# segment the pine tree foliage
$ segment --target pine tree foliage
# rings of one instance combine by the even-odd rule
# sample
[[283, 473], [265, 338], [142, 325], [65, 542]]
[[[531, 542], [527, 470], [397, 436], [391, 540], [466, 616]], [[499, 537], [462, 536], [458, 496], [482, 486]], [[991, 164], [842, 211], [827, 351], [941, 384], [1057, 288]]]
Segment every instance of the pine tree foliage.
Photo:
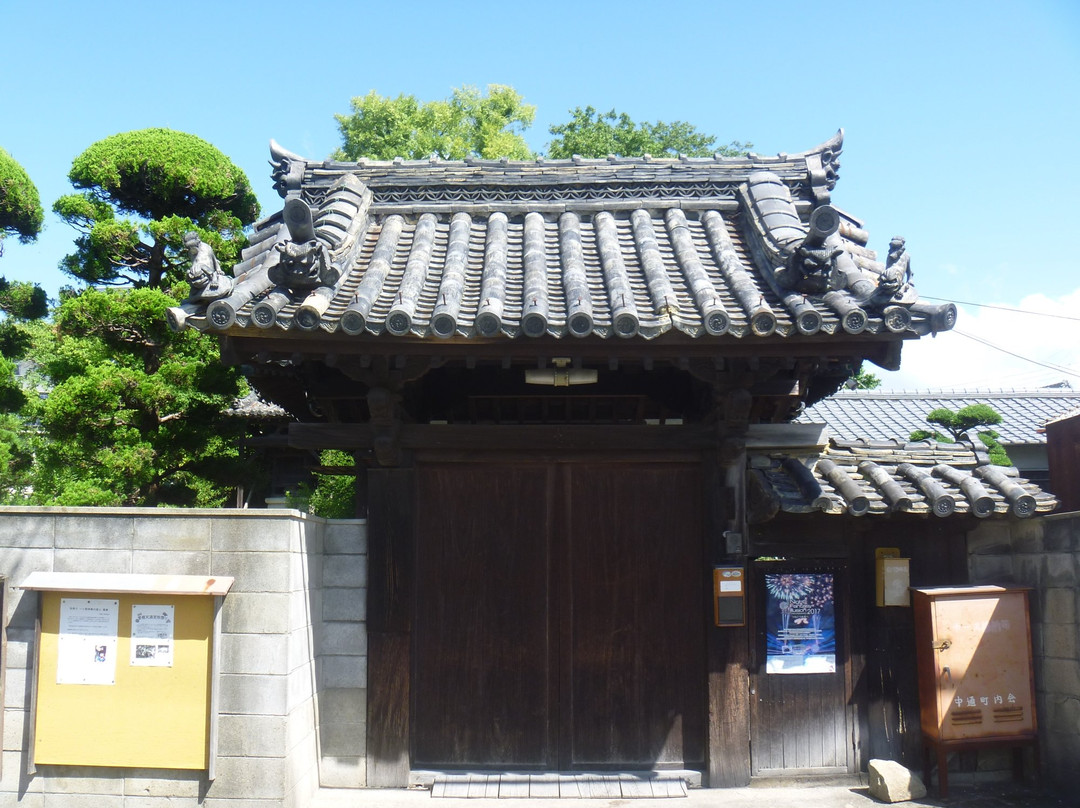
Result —
[[234, 263], [246, 240], [242, 229], [258, 217], [258, 203], [244, 173], [212, 145], [194, 135], [165, 129], [146, 129], [112, 135], [92, 145], [74, 160], [68, 177], [79, 193], [63, 196], [52, 205], [55, 213], [79, 232], [75, 253], [65, 258], [61, 266], [70, 275], [88, 284], [99, 285], [166, 288], [182, 278], [188, 255], [183, 248], [183, 233], [193, 230], [214, 249], [222, 263]]
[[17, 235], [21, 243], [32, 243], [41, 231], [44, 221], [44, 212], [40, 202], [38, 190], [23, 167], [5, 150], [0, 147], [0, 247], [5, 235]]

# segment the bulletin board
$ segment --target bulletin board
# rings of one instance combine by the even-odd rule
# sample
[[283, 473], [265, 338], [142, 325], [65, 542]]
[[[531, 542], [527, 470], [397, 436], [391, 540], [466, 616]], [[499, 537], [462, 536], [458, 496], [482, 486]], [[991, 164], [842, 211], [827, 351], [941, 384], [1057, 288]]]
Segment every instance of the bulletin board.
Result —
[[22, 588], [40, 590], [40, 603], [33, 750], [34, 764], [51, 764], [205, 770], [212, 768], [212, 748], [216, 733], [216, 620], [222, 598], [233, 579], [209, 579], [197, 576], [137, 576], [36, 573]]

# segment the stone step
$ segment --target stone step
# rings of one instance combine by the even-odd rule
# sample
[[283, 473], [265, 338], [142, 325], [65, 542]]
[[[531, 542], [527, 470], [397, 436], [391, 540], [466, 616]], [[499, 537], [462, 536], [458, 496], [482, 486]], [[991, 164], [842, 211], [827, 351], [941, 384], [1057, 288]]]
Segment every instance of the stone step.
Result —
[[[645, 799], [687, 797], [688, 779], [695, 779], [696, 773], [680, 772], [550, 772], [540, 773], [518, 772], [440, 772], [430, 773], [430, 788], [432, 798], [492, 798]], [[416, 782], [424, 784], [427, 778], [421, 775], [414, 778]]]

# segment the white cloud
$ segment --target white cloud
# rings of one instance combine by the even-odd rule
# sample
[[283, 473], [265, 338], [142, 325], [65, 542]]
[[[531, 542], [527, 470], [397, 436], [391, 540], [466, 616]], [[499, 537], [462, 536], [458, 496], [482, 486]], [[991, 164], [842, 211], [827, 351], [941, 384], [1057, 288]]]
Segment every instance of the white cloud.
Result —
[[[1033, 389], [1066, 381], [1075, 388], [1080, 387], [1080, 288], [1058, 299], [1052, 299], [1040, 294], [1029, 295], [1017, 302], [993, 304], [1039, 314], [1029, 314], [988, 307], [961, 306], [955, 330], [907, 342], [903, 347], [901, 371], [889, 372], [866, 366], [883, 380], [882, 388], [893, 390], [996, 390]], [[1068, 369], [1070, 373], [1044, 365]]]

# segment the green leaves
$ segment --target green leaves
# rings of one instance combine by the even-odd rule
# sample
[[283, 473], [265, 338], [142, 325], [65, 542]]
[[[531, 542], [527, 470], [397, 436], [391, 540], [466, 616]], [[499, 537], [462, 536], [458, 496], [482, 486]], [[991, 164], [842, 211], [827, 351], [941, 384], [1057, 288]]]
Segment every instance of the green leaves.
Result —
[[12, 158], [8, 152], [0, 147], [0, 242], [7, 234], [17, 234], [21, 243], [33, 242], [43, 227], [44, 215], [37, 189], [22, 166]]
[[124, 212], [150, 219], [176, 214], [197, 220], [212, 210], [226, 210], [246, 223], [253, 222], [258, 213], [257, 201], [243, 172], [213, 146], [194, 135], [165, 129], [146, 129], [113, 135], [95, 143], [74, 160], [68, 176], [75, 188], [85, 189]]
[[[523, 136], [535, 118], [535, 107], [527, 104], [511, 86], [489, 84], [486, 95], [470, 86], [455, 89], [449, 99], [422, 103], [410, 94], [387, 99], [372, 90], [367, 96], [352, 98], [350, 115], [335, 115], [344, 144], [332, 156], [338, 160], [380, 159], [422, 159], [432, 156], [454, 161], [469, 157], [523, 159], [534, 157]], [[611, 155], [638, 157], [648, 154], [658, 157], [674, 157], [680, 154], [697, 157], [745, 155], [752, 144], [735, 141], [718, 147], [716, 137], [699, 132], [685, 121], [636, 123], [627, 115], [613, 110], [601, 114], [592, 106], [571, 110], [571, 121], [548, 128], [555, 137], [548, 145], [548, 158], [563, 159], [578, 155], [597, 159]]]
[[[329, 474], [316, 472], [312, 474], [314, 485], [301, 483], [297, 492], [288, 492], [287, 499], [290, 506], [300, 508], [322, 517], [338, 519], [353, 518], [356, 514], [356, 475], [340, 474]], [[323, 467], [352, 468], [356, 462], [349, 453], [338, 450], [323, 450], [320, 454], [320, 462]]]
[[996, 425], [1002, 421], [1001, 416], [990, 405], [980, 404], [973, 404], [954, 412], [946, 408], [939, 408], [932, 411], [927, 415], [927, 421], [932, 424], [936, 424], [945, 428], [955, 439], [959, 439], [963, 434], [976, 427]]
[[585, 108], [578, 107], [571, 111], [572, 119], [567, 123], [551, 126], [548, 131], [557, 137], [548, 144], [548, 156], [552, 158], [569, 158], [575, 155], [592, 158], [601, 158], [610, 155], [637, 157], [647, 154], [657, 157], [674, 157], [680, 154], [693, 157], [706, 157], [716, 153], [726, 156], [738, 156], [746, 153], [752, 144], [736, 142], [717, 148], [717, 137], [698, 132], [694, 126], [683, 121], [647, 123], [634, 123], [627, 114], [611, 111], [599, 114], [596, 109], [590, 106]]
[[[945, 408], [934, 409], [925, 417], [928, 422], [942, 427], [950, 434], [946, 436], [937, 431], [918, 430], [910, 434], [910, 440], [919, 441], [931, 438], [940, 442], [953, 443], [968, 437], [969, 432], [980, 427], [988, 427], [1001, 423], [1002, 416], [988, 404], [974, 404], [966, 406], [955, 412]], [[999, 434], [992, 429], [983, 429], [975, 435], [989, 450], [990, 459], [995, 465], [1008, 466], [1013, 465], [1005, 450], [998, 441]]]
[[80, 231], [75, 252], [64, 259], [61, 266], [71, 275], [92, 285], [145, 286], [166, 289], [181, 281], [187, 259], [181, 238], [186, 230], [196, 230], [223, 262], [233, 264], [246, 240], [242, 229], [258, 216], [258, 204], [243, 172], [218, 150], [194, 135], [163, 129], [147, 129], [114, 135], [94, 144], [75, 159], [68, 177], [83, 192], [62, 197], [52, 206], [57, 215]]
[[252, 477], [239, 448], [247, 423], [226, 416], [230, 404], [246, 390], [238, 370], [219, 363], [216, 340], [196, 331], [170, 332], [165, 322], [164, 310], [176, 300], [156, 289], [121, 290], [88, 290], [65, 300], [55, 314], [53, 328], [42, 334], [33, 354], [52, 385], [46, 400], [34, 403], [32, 413], [41, 430], [36, 443], [32, 499], [39, 504], [88, 505], [221, 505], [238, 482]]
[[333, 156], [340, 160], [356, 160], [366, 158], [389, 160], [394, 158], [423, 159], [434, 155], [443, 159], [457, 160], [472, 156], [488, 159], [530, 159], [533, 155], [521, 133], [531, 125], [535, 115], [535, 107], [525, 104], [522, 98], [513, 88], [502, 85], [488, 85], [486, 96], [473, 87], [456, 88], [450, 99], [421, 103], [413, 95], [400, 95], [395, 99], [386, 98], [371, 90], [366, 96], [352, 98], [350, 115], [335, 115], [344, 144]]

